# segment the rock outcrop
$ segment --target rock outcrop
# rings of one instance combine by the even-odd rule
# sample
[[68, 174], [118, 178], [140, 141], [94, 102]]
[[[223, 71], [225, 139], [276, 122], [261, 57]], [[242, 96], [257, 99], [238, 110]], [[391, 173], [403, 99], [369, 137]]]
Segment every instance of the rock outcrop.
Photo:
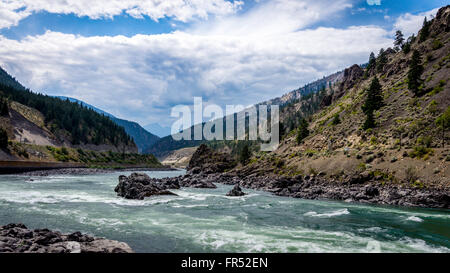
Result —
[[226, 195], [229, 196], [244, 196], [245, 194], [241, 189], [237, 183], [233, 188], [233, 189], [229, 191]]
[[192, 170], [195, 168], [200, 168], [202, 172], [206, 174], [213, 173], [220, 173], [233, 168], [236, 166], [236, 162], [232, 159], [230, 155], [214, 151], [211, 148], [204, 144], [201, 144], [195, 152], [192, 157], [187, 168], [188, 171]]
[[22, 224], [10, 224], [0, 227], [0, 253], [82, 253], [133, 253], [132, 249], [125, 243], [101, 238], [92, 237], [88, 235], [77, 232], [70, 234], [62, 234], [56, 231], [51, 231], [47, 229], [39, 229], [31, 230]]
[[333, 95], [332, 101], [335, 101], [344, 95], [349, 89], [353, 87], [358, 80], [360, 80], [364, 73], [364, 71], [359, 65], [355, 64], [349, 68], [345, 69], [343, 78], [340, 84], [338, 89]]
[[178, 181], [170, 180], [159, 181], [156, 179], [152, 179], [147, 175], [143, 173], [133, 173], [128, 177], [123, 175], [119, 176], [119, 184], [116, 186], [115, 191], [118, 195], [123, 197], [127, 199], [137, 199], [141, 200], [147, 197], [158, 195], [176, 195], [167, 189], [176, 189], [180, 188]]

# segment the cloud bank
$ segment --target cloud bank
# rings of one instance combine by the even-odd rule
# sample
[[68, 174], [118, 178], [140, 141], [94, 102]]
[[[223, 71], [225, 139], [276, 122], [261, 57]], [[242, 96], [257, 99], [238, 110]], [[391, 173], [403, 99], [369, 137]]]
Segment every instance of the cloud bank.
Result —
[[147, 16], [156, 21], [165, 17], [169, 17], [179, 21], [186, 22], [195, 18], [206, 19], [210, 15], [221, 16], [235, 13], [243, 3], [242, 1], [235, 1], [231, 2], [223, 0], [117, 0], [19, 0], [0, 0], [0, 28], [8, 27], [17, 25], [20, 20], [34, 13], [43, 11], [60, 14], [74, 14], [79, 17], [86, 16], [92, 19], [111, 18], [124, 13], [135, 18], [143, 18], [143, 16]]
[[[205, 103], [249, 105], [279, 96], [306, 83], [354, 64], [367, 61], [369, 53], [392, 45], [391, 31], [375, 26], [356, 26], [339, 29], [323, 27], [308, 29], [310, 25], [338, 14], [351, 6], [351, 0], [316, 0], [292, 1], [282, 0], [262, 1], [246, 12], [236, 14], [235, 9], [241, 5], [239, 1], [230, 2], [217, 0], [173, 1], [145, 1], [149, 5], [160, 5], [160, 10], [130, 5], [138, 1], [105, 1], [104, 6], [96, 5], [87, 8], [87, 1], [29, 1], [15, 1], [16, 12], [28, 12], [43, 9], [59, 13], [73, 12], [81, 16], [113, 16], [124, 11], [134, 17], [152, 12], [155, 19], [170, 15], [184, 21], [209, 14], [223, 15], [206, 22], [196, 22], [188, 30], [156, 35], [114, 36], [99, 36], [87, 37], [51, 31], [39, 36], [29, 36], [21, 40], [12, 40], [0, 35], [0, 65], [33, 90], [53, 95], [63, 95], [77, 98], [103, 109], [119, 117], [138, 121], [142, 124], [158, 122], [162, 125], [170, 121], [170, 107], [179, 104], [192, 104], [193, 96], [202, 96]], [[418, 18], [405, 16], [397, 21], [402, 26], [407, 26]], [[20, 9], [18, 2], [27, 4], [25, 9]], [[189, 9], [193, 5], [200, 5], [204, 8]], [[53, 2], [52, 7], [44, 5]], [[67, 2], [66, 6], [57, 4]]]

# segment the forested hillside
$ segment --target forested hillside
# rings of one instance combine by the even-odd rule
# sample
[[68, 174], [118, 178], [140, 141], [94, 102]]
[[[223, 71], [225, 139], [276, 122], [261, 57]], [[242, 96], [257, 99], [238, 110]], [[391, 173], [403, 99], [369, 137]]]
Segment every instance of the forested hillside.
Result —
[[14, 101], [37, 110], [43, 114], [46, 127], [54, 134], [63, 137], [68, 137], [73, 145], [84, 144], [93, 144], [97, 145], [104, 144], [117, 146], [120, 145], [134, 145], [132, 140], [123, 128], [112, 122], [109, 118], [99, 114], [92, 110], [75, 103], [68, 100], [64, 101], [56, 98], [41, 94], [34, 93], [28, 90], [20, 90], [10, 86], [4, 85], [0, 85], [0, 95], [10, 101]]
[[58, 96], [59, 99], [65, 100], [69, 99], [72, 102], [80, 103], [79, 104], [95, 111], [96, 112], [106, 116], [112, 120], [116, 124], [124, 128], [127, 134], [131, 136], [133, 140], [136, 144], [140, 152], [147, 150], [150, 147], [159, 140], [159, 137], [149, 132], [137, 123], [135, 122], [118, 118], [111, 114], [84, 102], [73, 98]]

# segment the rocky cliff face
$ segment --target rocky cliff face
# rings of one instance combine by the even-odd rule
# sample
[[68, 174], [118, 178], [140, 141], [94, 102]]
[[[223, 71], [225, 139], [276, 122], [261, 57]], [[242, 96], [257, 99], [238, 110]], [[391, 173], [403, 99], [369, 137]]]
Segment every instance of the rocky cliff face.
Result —
[[133, 253], [132, 249], [125, 243], [107, 239], [94, 237], [78, 232], [67, 234], [63, 234], [59, 232], [46, 229], [39, 229], [31, 230], [22, 224], [10, 224], [0, 227], [0, 253], [87, 253]]
[[206, 174], [211, 173], [220, 173], [233, 168], [236, 166], [236, 162], [232, 159], [230, 155], [218, 152], [213, 150], [206, 145], [202, 144], [199, 147], [192, 156], [186, 170], [190, 171], [197, 172], [193, 169], [197, 169], [202, 172]]
[[357, 81], [361, 79], [362, 75], [364, 74], [364, 70], [358, 65], [355, 64], [349, 68], [345, 69], [343, 77], [339, 85], [339, 88], [334, 92], [333, 97], [333, 101], [337, 100], [351, 88], [354, 86]]

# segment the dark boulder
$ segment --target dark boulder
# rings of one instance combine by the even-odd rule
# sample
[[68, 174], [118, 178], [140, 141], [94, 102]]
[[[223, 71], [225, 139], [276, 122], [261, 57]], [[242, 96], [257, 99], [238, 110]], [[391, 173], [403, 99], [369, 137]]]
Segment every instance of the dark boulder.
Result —
[[133, 173], [128, 177], [123, 175], [119, 176], [119, 184], [116, 186], [115, 191], [118, 195], [127, 199], [137, 199], [141, 200], [147, 197], [155, 195], [176, 195], [167, 189], [178, 189], [179, 185], [177, 181], [168, 179], [164, 180], [165, 179], [158, 180], [150, 178], [148, 175], [141, 173]]
[[235, 196], [233, 197], [240, 196], [244, 196], [245, 194], [241, 189], [237, 183], [233, 188], [233, 189], [229, 191], [226, 195], [227, 196]]
[[119, 252], [128, 253], [134, 252], [126, 243], [101, 238], [97, 238], [78, 232], [70, 234], [65, 234], [47, 229], [37, 229], [33, 230], [27, 229], [25, 225], [21, 224], [9, 224], [4, 226], [0, 226], [0, 253], [4, 253], [8, 252], [13, 253], [75, 253], [90, 252], [113, 253]]

